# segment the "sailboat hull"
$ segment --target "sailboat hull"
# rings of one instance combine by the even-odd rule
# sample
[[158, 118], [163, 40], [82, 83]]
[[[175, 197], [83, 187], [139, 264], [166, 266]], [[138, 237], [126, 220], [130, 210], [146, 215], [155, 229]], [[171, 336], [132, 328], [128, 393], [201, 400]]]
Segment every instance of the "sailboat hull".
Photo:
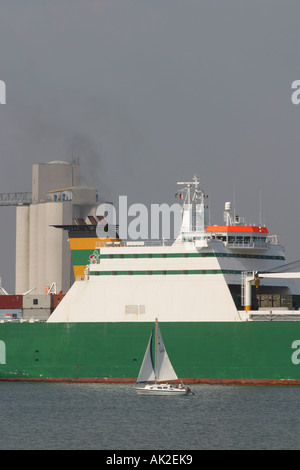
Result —
[[151, 385], [147, 385], [144, 387], [137, 387], [136, 390], [139, 395], [152, 395], [159, 396], [157, 395], [166, 396], [181, 396], [186, 395], [190, 393], [190, 391], [189, 387], [186, 388], [181, 386], [179, 387], [175, 387], [169, 384], [155, 384]]

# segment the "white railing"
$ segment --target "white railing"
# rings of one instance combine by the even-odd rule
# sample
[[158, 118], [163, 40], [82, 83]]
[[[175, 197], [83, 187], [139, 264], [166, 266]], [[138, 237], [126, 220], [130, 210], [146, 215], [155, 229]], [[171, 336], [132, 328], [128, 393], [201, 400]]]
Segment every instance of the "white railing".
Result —
[[175, 240], [164, 239], [162, 240], [148, 240], [142, 241], [138, 240], [134, 241], [121, 241], [97, 242], [95, 248], [101, 249], [101, 247], [108, 247], [106, 248], [113, 247], [134, 247], [155, 246], [172, 246]]
[[[267, 248], [268, 245], [278, 245], [279, 243], [277, 235], [272, 235], [265, 237], [258, 237], [254, 241], [253, 238], [247, 239], [243, 238], [240, 240], [229, 241], [225, 236], [219, 237], [214, 234], [202, 234], [201, 236], [190, 233], [186, 233], [182, 235], [182, 240], [178, 239], [180, 243], [187, 243], [196, 244], [200, 240], [204, 240], [209, 241], [214, 240], [221, 241], [230, 248]], [[160, 239], [158, 240], [146, 240], [106, 241], [101, 241], [97, 242], [95, 248], [99, 249], [102, 247], [128, 247], [161, 246], [172, 246], [176, 240], [174, 239]]]

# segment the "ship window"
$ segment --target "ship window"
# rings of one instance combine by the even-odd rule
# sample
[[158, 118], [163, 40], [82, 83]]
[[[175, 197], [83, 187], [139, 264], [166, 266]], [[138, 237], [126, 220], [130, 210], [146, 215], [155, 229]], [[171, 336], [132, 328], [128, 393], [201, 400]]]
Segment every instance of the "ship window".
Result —
[[138, 314], [138, 305], [125, 305], [125, 314]]
[[38, 305], [38, 299], [33, 299], [33, 305]]
[[145, 305], [139, 305], [139, 313], [141, 314], [145, 314]]
[[148, 258], [152, 258], [152, 254], [148, 254]]

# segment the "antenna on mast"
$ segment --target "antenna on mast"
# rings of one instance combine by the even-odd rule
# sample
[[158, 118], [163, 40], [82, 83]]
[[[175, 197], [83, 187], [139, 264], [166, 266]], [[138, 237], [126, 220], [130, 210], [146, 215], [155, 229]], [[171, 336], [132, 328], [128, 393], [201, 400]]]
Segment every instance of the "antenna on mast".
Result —
[[236, 213], [235, 198], [235, 185], [233, 185], [233, 219], [235, 224], [236, 218]]
[[[203, 234], [207, 225], [207, 221], [206, 210], [208, 207], [205, 202], [206, 196], [204, 192], [199, 186], [200, 185], [199, 176], [195, 174], [193, 177], [193, 181], [183, 182], [177, 182], [178, 185], [185, 185], [187, 186], [181, 190], [186, 192], [184, 202], [182, 206], [182, 223], [180, 233], [185, 235], [191, 239], [195, 236], [195, 233], [198, 233], [197, 237], [204, 237]], [[191, 194], [192, 186], [194, 188], [192, 196]], [[197, 244], [199, 241], [201, 239], [198, 239]]]
[[260, 199], [259, 214], [259, 225], [261, 228], [262, 224], [262, 192], [260, 189]]
[[184, 191], [186, 191], [186, 195], [184, 203], [191, 204], [191, 188], [193, 184], [195, 188], [194, 190], [193, 201], [198, 198], [198, 190], [197, 188], [200, 183], [198, 174], [193, 176], [193, 181], [187, 182], [177, 182], [178, 185], [186, 185], [186, 188], [181, 189]]

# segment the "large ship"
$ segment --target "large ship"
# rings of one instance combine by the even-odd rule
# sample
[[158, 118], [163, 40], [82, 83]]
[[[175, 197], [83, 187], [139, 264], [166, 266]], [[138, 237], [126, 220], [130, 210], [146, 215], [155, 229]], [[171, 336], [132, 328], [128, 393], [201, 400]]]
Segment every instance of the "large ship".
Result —
[[290, 270], [277, 236], [270, 235], [264, 225], [250, 225], [233, 213], [230, 203], [225, 203], [224, 220], [221, 225], [210, 225], [207, 216], [207, 199], [199, 184], [199, 180], [195, 177], [192, 182], [183, 183], [182, 225], [175, 240], [150, 241], [97, 238], [96, 231], [67, 227], [74, 268], [78, 274], [72, 287], [63, 297], [45, 322], [0, 321], [0, 380], [104, 382], [135, 382], [144, 354], [144, 349], [155, 318], [158, 318], [166, 347], [179, 377], [187, 383], [254, 384], [281, 384], [300, 385], [300, 300], [294, 279], [300, 275]]

